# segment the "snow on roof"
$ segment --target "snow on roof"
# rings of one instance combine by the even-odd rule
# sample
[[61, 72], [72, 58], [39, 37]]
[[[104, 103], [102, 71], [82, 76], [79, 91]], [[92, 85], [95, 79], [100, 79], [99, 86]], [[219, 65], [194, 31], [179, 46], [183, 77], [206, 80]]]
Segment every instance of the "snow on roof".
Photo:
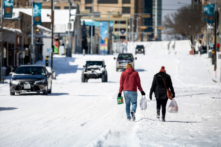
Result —
[[[59, 9], [61, 10], [54, 10], [54, 24], [55, 26], [62, 25], [67, 25], [69, 21], [69, 10], [67, 9], [61, 9], [63, 10]], [[19, 12], [22, 12], [31, 16], [32, 16], [32, 9], [28, 8], [29, 9], [19, 8], [14, 8], [13, 11], [13, 18], [15, 18], [19, 16]], [[51, 9], [42, 9], [41, 12], [42, 22], [51, 22], [51, 21], [50, 17], [46, 16], [48, 15], [46, 14], [51, 15]], [[71, 14], [76, 14], [76, 9], [72, 9], [71, 12]], [[71, 16], [70, 20], [71, 19], [75, 19], [75, 16]]]
[[47, 28], [40, 25], [37, 25], [37, 28], [41, 29], [47, 32], [51, 32], [51, 30]]
[[6, 27], [3, 27], [4, 30], [8, 30], [8, 31], [21, 33], [23, 32], [19, 29], [10, 28]]

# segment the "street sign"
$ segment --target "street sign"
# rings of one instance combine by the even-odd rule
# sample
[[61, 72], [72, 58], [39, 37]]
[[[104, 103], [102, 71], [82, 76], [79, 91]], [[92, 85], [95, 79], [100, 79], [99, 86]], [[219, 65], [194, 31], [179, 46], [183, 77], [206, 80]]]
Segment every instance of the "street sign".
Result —
[[51, 53], [52, 51], [52, 49], [51, 48], [47, 48], [47, 53]]
[[120, 30], [121, 34], [123, 35], [125, 32], [125, 30]]
[[147, 29], [147, 27], [143, 26], [139, 27], [142, 29]]

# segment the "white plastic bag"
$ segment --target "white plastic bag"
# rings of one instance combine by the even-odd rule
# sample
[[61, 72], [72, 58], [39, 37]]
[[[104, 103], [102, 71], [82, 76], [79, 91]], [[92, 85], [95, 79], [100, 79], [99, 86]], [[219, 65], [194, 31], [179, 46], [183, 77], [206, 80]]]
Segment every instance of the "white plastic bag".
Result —
[[147, 108], [147, 101], [145, 96], [142, 96], [141, 100], [140, 101], [140, 106], [141, 110], [146, 110]]
[[176, 99], [172, 99], [172, 100], [168, 108], [169, 113], [178, 113], [178, 106], [176, 101], [174, 100]]

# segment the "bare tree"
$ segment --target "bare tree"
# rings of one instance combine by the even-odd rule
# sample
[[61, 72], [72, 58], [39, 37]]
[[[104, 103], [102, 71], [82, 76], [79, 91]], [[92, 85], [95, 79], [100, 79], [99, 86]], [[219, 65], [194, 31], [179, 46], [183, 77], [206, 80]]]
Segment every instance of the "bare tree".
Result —
[[178, 11], [172, 14], [165, 16], [165, 20], [163, 24], [164, 28], [166, 28], [166, 34], [170, 35], [179, 34], [191, 40], [192, 43], [194, 38], [195, 39], [202, 31], [206, 24], [203, 17], [203, 12], [202, 5], [198, 5], [200, 4], [196, 5], [193, 5], [185, 6], [179, 9], [178, 10]]

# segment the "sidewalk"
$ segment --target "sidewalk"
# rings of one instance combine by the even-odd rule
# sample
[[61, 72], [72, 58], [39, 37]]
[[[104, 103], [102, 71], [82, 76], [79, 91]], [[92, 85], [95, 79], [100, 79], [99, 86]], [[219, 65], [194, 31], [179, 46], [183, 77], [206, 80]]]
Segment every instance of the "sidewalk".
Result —
[[217, 70], [215, 73], [214, 66], [213, 64], [212, 66], [212, 61], [211, 60], [213, 59], [209, 58], [208, 59], [208, 54], [204, 54], [202, 55], [201, 56], [199, 55], [194, 55], [196, 56], [200, 56], [202, 59], [203, 57], [203, 60], [205, 63], [208, 69], [208, 71], [211, 76], [210, 78], [211, 78], [213, 82], [217, 83], [221, 83], [221, 76], [220, 74], [219, 76], [217, 71], [220, 70], [221, 70], [221, 67], [217, 67]]

